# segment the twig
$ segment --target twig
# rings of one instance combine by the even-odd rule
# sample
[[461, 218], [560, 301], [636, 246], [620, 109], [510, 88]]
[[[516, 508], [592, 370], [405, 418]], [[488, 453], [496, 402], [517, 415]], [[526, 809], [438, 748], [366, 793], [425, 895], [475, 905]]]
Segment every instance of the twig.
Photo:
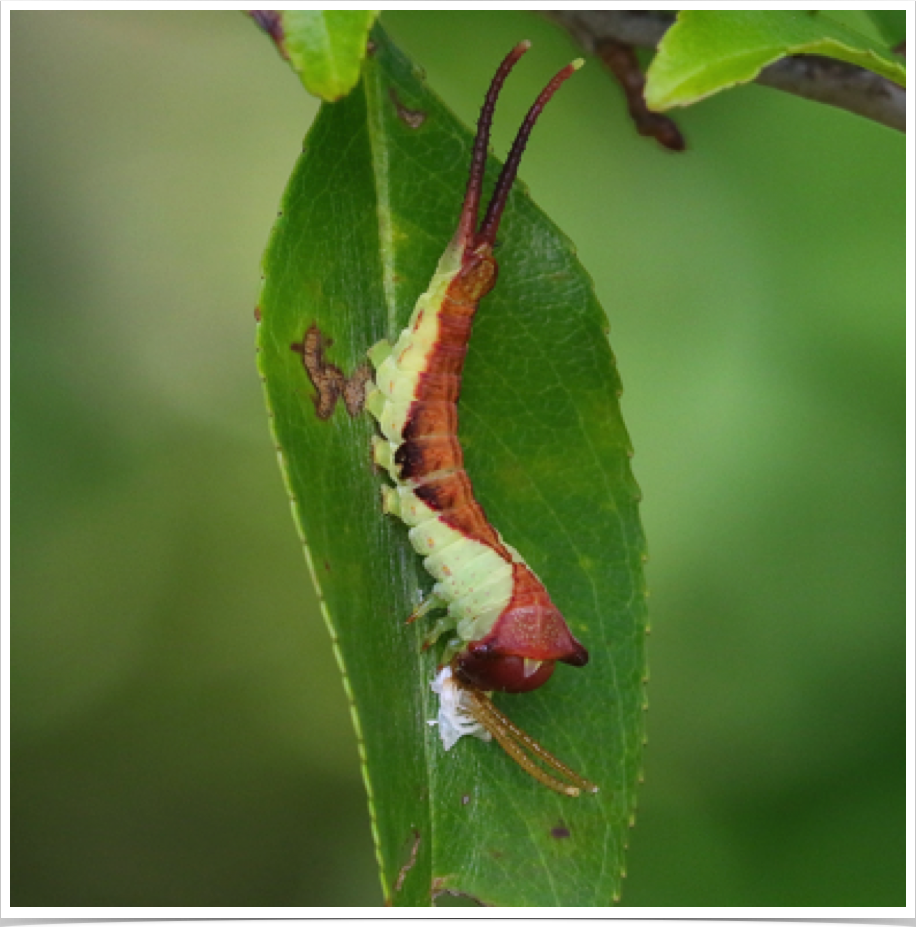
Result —
[[800, 55], [784, 59], [764, 69], [757, 78], [758, 83], [812, 100], [846, 110], [905, 133], [906, 129], [906, 92], [904, 88], [872, 72], [838, 60], [819, 56]]
[[[906, 131], [906, 93], [905, 89], [872, 72], [844, 62], [824, 57], [803, 55], [783, 59], [764, 69], [757, 78], [758, 83], [818, 102], [841, 108], [902, 132]], [[545, 15], [562, 26], [588, 51], [598, 54], [601, 41], [611, 40], [645, 48], [654, 48], [674, 21], [673, 14], [654, 11], [547, 11]]]
[[667, 116], [649, 110], [644, 99], [645, 78], [633, 46], [609, 39], [605, 39], [596, 43], [596, 52], [621, 86], [626, 98], [630, 117], [640, 135], [653, 138], [664, 147], [672, 151], [684, 151], [686, 146], [683, 136], [675, 122]]

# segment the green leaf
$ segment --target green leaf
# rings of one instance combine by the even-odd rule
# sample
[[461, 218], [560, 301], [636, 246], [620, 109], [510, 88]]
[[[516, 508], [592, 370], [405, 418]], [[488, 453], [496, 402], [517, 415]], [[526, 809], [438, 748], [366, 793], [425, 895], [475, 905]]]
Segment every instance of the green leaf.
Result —
[[[373, 424], [366, 413], [351, 417], [341, 402], [325, 421], [316, 416], [314, 389], [292, 347], [312, 323], [333, 340], [326, 357], [349, 377], [376, 341], [398, 335], [455, 229], [468, 168], [471, 135], [424, 84], [420, 73], [376, 27], [362, 82], [345, 100], [321, 109], [290, 182], [265, 257], [258, 340], [259, 360], [282, 467], [353, 707], [386, 897], [394, 905], [425, 906], [438, 892], [464, 892], [490, 905], [605, 906], [618, 897], [644, 737], [645, 544], [637, 512], [638, 490], [629, 470], [630, 444], [618, 406], [620, 383], [606, 335], [606, 319], [570, 243], [518, 187], [511, 196], [501, 232], [500, 281], [481, 306], [469, 352], [459, 408], [467, 468], [489, 517], [539, 574], [592, 658], [583, 670], [560, 666], [548, 685], [528, 695], [495, 698], [510, 717], [565, 761], [601, 786], [599, 794], [571, 799], [555, 795], [526, 775], [496, 745], [465, 737], [447, 754], [431, 726], [438, 708], [430, 687], [438, 655], [420, 650], [428, 621], [405, 626], [405, 619], [432, 581], [408, 542], [406, 527], [380, 512], [381, 476], [370, 461]], [[483, 96], [489, 75], [476, 75]]]
[[340, 99], [350, 92], [358, 82], [362, 63], [366, 55], [368, 35], [379, 11], [290, 10], [286, 11], [253, 11], [252, 15], [258, 23], [273, 39], [278, 49], [299, 75], [306, 89], [312, 94], [330, 102]]
[[729, 11], [681, 11], [675, 24], [664, 36], [647, 75], [646, 99], [651, 109], [660, 110], [689, 105], [731, 86], [753, 80], [764, 67], [788, 55], [815, 54], [836, 58], [871, 70], [905, 87], [905, 66], [899, 59], [876, 42], [823, 16], [814, 17], [803, 12]]
[[893, 47], [904, 40], [906, 36], [906, 11], [902, 9], [896, 10], [870, 10], [866, 11], [873, 22], [889, 45]]

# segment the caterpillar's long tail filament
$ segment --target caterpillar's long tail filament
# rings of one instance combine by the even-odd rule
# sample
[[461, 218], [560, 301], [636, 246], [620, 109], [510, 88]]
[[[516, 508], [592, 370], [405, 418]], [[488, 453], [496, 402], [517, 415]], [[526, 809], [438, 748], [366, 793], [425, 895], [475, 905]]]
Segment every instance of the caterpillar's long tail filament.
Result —
[[575, 73], [584, 63], [583, 59], [577, 59], [558, 72], [542, 91], [528, 112], [517, 134], [499, 177], [475, 242], [494, 244], [499, 225], [508, 196], [516, 177], [521, 159], [531, 132], [543, 109], [563, 82]]
[[459, 226], [459, 237], [464, 241], [470, 240], [476, 230], [479, 206], [485, 170], [492, 118], [499, 93], [506, 78], [517, 62], [530, 47], [530, 42], [526, 40], [517, 44], [505, 58], [494, 76], [488, 91], [480, 114], [472, 153], [469, 179]]
[[465, 687], [464, 692], [468, 698], [468, 708], [473, 716], [493, 737], [513, 760], [535, 779], [555, 792], [571, 797], [578, 797], [582, 791], [593, 793], [598, 792], [598, 786], [583, 777], [560, 761], [495, 707], [490, 698], [478, 690]]
[[472, 154], [469, 178], [458, 227], [458, 239], [463, 242], [474, 241], [475, 246], [484, 243], [493, 245], [504, 208], [530, 134], [540, 114], [560, 85], [582, 66], [583, 60], [577, 59], [559, 71], [542, 91], [528, 112], [519, 130], [495, 187], [494, 192], [479, 230], [475, 233], [483, 184], [492, 119], [497, 99], [506, 78], [519, 59], [527, 52], [531, 43], [526, 40], [517, 44], [502, 62], [492, 80], [480, 114]]

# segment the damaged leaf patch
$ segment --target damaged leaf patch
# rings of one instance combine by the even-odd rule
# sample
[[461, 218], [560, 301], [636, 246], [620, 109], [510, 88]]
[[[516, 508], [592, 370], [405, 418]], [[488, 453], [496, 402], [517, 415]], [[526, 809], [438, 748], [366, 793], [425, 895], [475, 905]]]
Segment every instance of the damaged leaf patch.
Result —
[[303, 365], [316, 391], [313, 400], [317, 417], [325, 421], [333, 414], [338, 398], [342, 398], [349, 416], [355, 417], [362, 411], [365, 401], [365, 386], [371, 375], [371, 369], [368, 364], [359, 366], [348, 379], [339, 367], [325, 359], [325, 352], [334, 342], [323, 334], [314, 322], [304, 334], [302, 341], [291, 344], [291, 350], [301, 355]]

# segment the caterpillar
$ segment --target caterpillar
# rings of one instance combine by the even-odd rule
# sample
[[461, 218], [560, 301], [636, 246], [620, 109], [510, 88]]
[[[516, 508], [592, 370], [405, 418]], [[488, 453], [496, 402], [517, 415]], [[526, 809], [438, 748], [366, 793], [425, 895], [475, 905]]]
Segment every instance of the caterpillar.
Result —
[[436, 582], [430, 595], [408, 620], [413, 621], [437, 609], [446, 609], [425, 640], [429, 647], [444, 633], [453, 632], [432, 687], [441, 699], [437, 722], [445, 750], [466, 734], [495, 739], [523, 769], [552, 790], [572, 797], [598, 788], [554, 757], [492, 705], [492, 692], [525, 693], [541, 686], [551, 677], [557, 661], [580, 667], [588, 662], [588, 651], [576, 640], [540, 580], [519, 554], [488, 521], [466, 472], [458, 435], [458, 401], [465, 358], [478, 303], [496, 284], [498, 266], [493, 254], [497, 231], [524, 150], [536, 120], [559, 86], [584, 64], [580, 58], [560, 70], [538, 96], [521, 125], [478, 229], [479, 210], [492, 120], [498, 95], [508, 74], [531, 45], [526, 41], [517, 44], [500, 65], [485, 97], [472, 150], [469, 178], [455, 234], [441, 257], [427, 292], [418, 299], [409, 322], [393, 346], [384, 340], [368, 351], [375, 375], [367, 390], [366, 407], [378, 422], [381, 433], [373, 438], [373, 458], [395, 484], [383, 487], [382, 511], [400, 517], [409, 527], [409, 539]]

